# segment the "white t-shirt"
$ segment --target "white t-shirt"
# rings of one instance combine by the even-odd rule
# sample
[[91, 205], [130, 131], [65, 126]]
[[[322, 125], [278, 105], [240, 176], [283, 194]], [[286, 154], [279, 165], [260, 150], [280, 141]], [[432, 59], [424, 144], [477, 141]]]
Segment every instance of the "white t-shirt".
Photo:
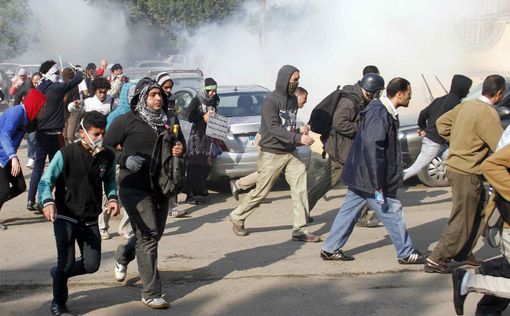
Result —
[[102, 102], [95, 96], [91, 97], [84, 100], [84, 108], [85, 112], [96, 111], [97, 111], [105, 115], [108, 115], [111, 111], [112, 99], [109, 95], [104, 102]]

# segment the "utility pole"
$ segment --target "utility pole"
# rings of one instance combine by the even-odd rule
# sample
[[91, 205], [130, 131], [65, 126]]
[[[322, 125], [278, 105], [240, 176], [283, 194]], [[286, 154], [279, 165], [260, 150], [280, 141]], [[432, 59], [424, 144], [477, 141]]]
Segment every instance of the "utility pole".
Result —
[[260, 19], [259, 39], [259, 46], [262, 47], [265, 35], [265, 26], [264, 28], [265, 20], [265, 9], [266, 1], [264, 0], [259, 0], [259, 9], [260, 7], [259, 15]]

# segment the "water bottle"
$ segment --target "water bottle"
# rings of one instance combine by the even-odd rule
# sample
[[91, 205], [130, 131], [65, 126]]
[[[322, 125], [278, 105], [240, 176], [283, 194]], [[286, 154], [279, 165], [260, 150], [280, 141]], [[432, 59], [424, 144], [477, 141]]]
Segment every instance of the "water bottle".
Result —
[[385, 200], [384, 199], [384, 194], [383, 196], [382, 190], [376, 190], [375, 193], [375, 198], [378, 204], [384, 204]]

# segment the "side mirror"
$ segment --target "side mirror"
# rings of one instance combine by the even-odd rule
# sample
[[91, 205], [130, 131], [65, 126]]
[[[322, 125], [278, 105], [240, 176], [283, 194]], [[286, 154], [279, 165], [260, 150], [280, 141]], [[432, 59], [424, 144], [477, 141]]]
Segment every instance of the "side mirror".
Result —
[[496, 108], [496, 112], [497, 112], [501, 120], [502, 119], [509, 119], [510, 117], [510, 108], [509, 108], [506, 106], [500, 106]]

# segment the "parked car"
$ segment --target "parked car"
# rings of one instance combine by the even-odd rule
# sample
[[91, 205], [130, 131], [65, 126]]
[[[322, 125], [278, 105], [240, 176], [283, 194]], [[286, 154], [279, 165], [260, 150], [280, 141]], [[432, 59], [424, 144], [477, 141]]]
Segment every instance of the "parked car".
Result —
[[[402, 116], [400, 120], [400, 124], [399, 137], [402, 148], [404, 166], [408, 167], [415, 161], [421, 149], [421, 143], [422, 139], [418, 136], [417, 131], [418, 127], [417, 125], [418, 113], [410, 115]], [[446, 167], [444, 162], [447, 156], [447, 146], [440, 152], [439, 156], [433, 159], [429, 165], [425, 167], [418, 173], [418, 177], [423, 184], [433, 187], [448, 186], [449, 183], [446, 177]], [[510, 77], [505, 77], [506, 83], [506, 88], [505, 95], [502, 101], [497, 105], [496, 109], [501, 120], [502, 127], [505, 128], [510, 124]], [[470, 93], [464, 100], [470, 100], [478, 98], [481, 94], [482, 86], [482, 82], [472, 88]]]
[[[229, 118], [230, 130], [226, 140], [220, 144], [224, 152], [214, 159], [212, 168], [208, 179], [214, 181], [237, 178], [247, 175], [257, 170], [258, 153], [258, 149], [255, 143], [255, 137], [260, 128], [261, 116], [261, 107], [264, 100], [270, 91], [262, 86], [254, 85], [248, 85], [244, 86], [218, 86], [218, 95], [220, 98], [220, 103], [218, 107], [218, 114]], [[188, 120], [188, 107], [191, 101], [198, 91], [189, 87], [175, 92], [173, 97], [179, 110], [179, 119], [184, 136], [188, 141], [191, 129], [191, 124]], [[307, 146], [300, 146], [298, 149], [299, 158], [308, 166], [311, 159], [311, 149]]]
[[203, 86], [203, 72], [199, 69], [185, 69], [181, 70], [164, 68], [129, 68], [124, 70], [124, 74], [128, 77], [131, 82], [139, 82], [137, 81], [144, 77], [149, 77], [155, 80], [158, 74], [162, 72], [166, 72], [170, 75], [174, 82], [173, 92], [187, 88], [191, 88], [195, 90], [201, 89], [199, 88]]
[[11, 79], [15, 76], [15, 71], [16, 71], [19, 64], [15, 63], [0, 63], [0, 70], [4, 70], [10, 80]]
[[11, 80], [3, 69], [0, 69], [0, 88], [3, 92], [5, 97], [4, 102], [8, 103], [9, 102], [11, 98], [9, 94], [9, 90], [11, 86]]
[[147, 61], [142, 61], [137, 64], [136, 67], [137, 68], [169, 68], [173, 66], [169, 63], [155, 60], [145, 60]]
[[31, 77], [35, 72], [39, 72], [40, 65], [38, 64], [24, 64], [20, 65], [16, 68], [15, 75], [17, 74], [20, 68], [24, 68], [27, 72], [28, 77]]

